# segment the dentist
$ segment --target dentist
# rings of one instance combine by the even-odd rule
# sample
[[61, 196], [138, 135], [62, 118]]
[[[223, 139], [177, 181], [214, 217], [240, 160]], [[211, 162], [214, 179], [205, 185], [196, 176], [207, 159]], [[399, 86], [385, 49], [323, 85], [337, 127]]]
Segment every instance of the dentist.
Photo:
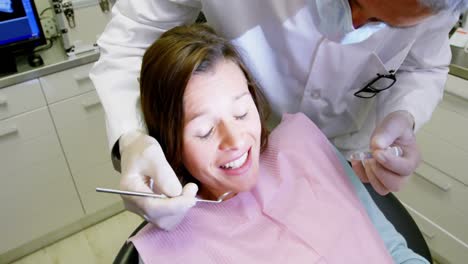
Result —
[[[372, 157], [364, 162], [352, 162], [353, 168], [363, 182], [369, 182], [380, 195], [399, 190], [421, 161], [414, 134], [429, 118], [442, 96], [451, 56], [448, 41], [448, 33], [458, 18], [458, 13], [468, 7], [468, 0], [241, 0], [231, 1], [209, 0], [118, 0], [112, 11], [113, 17], [98, 42], [101, 49], [101, 57], [92, 70], [91, 76], [106, 112], [108, 137], [117, 170], [121, 164], [121, 188], [125, 190], [163, 193], [174, 198], [165, 200], [123, 196], [127, 209], [140, 215], [162, 228], [169, 230], [179, 223], [187, 210], [195, 204], [194, 197], [198, 188], [193, 184], [181, 185], [168, 163], [157, 141], [147, 135], [140, 108], [138, 78], [143, 54], [148, 46], [166, 30], [185, 23], [193, 23], [202, 10], [208, 24], [224, 37], [230, 39], [241, 51], [245, 62], [268, 98], [273, 111], [272, 123], [278, 122], [283, 113], [303, 112], [326, 134], [329, 139], [346, 157], [355, 151], [372, 150]], [[385, 150], [394, 144], [403, 150], [403, 155], [398, 158]], [[155, 180], [153, 190], [148, 186], [149, 178]]]

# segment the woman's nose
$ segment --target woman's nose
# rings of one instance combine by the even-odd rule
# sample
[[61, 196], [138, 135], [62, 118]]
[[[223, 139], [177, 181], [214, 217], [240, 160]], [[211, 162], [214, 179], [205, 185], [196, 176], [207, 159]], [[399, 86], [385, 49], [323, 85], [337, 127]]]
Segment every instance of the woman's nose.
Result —
[[229, 150], [236, 150], [241, 148], [244, 143], [244, 140], [242, 134], [241, 128], [232, 123], [225, 122], [221, 122], [220, 124], [219, 131], [220, 139], [219, 149], [224, 151]]

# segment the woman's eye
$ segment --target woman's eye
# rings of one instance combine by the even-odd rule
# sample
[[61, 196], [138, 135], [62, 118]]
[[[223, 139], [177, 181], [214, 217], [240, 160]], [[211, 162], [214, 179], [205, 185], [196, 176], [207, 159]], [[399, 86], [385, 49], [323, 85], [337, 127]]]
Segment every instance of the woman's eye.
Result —
[[247, 116], [248, 112], [247, 112], [244, 114], [239, 116], [235, 116], [235, 119], [238, 120], [242, 120]]
[[202, 139], [206, 139], [212, 134], [213, 130], [213, 128], [211, 128], [207, 133], [201, 136], [197, 136]]

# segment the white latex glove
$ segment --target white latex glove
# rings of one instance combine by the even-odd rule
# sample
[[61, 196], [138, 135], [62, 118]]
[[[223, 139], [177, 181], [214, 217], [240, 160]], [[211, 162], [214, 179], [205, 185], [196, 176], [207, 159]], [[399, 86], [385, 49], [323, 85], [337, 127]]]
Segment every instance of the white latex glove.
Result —
[[[140, 132], [137, 131], [124, 134], [119, 140], [121, 159], [122, 176], [120, 183], [120, 188], [126, 191], [151, 192], [156, 191], [172, 198], [164, 199], [121, 195], [127, 209], [143, 217], [148, 221], [163, 229], [168, 230], [172, 229], [181, 221], [188, 210], [196, 204], [195, 197], [198, 190], [197, 185], [192, 183], [187, 184], [183, 189], [177, 177], [167, 161], [161, 148], [158, 142], [153, 138]], [[153, 190], [150, 188], [149, 183], [152, 178], [154, 182]]]
[[[389, 114], [384, 119], [375, 129], [371, 138], [370, 146], [373, 158], [362, 160], [364, 161], [351, 161], [354, 170], [363, 182], [369, 182], [379, 194], [385, 195], [391, 192], [399, 191], [408, 178], [415, 170], [420, 163], [421, 159], [420, 151], [417, 146], [415, 135], [413, 131], [414, 123], [414, 118], [408, 111], [397, 111]], [[399, 157], [393, 154], [391, 150], [385, 150], [390, 146], [399, 146], [403, 151], [403, 155]]]

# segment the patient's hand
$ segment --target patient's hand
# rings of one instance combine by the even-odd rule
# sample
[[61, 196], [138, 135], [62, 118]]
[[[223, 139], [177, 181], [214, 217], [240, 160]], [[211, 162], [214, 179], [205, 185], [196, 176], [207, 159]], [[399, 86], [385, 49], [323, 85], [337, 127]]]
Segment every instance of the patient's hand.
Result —
[[[397, 111], [388, 115], [375, 130], [371, 139], [371, 148], [373, 158], [362, 161], [352, 161], [353, 169], [363, 182], [369, 182], [378, 193], [383, 195], [400, 190], [404, 184], [420, 163], [421, 157], [413, 130], [414, 122], [412, 115], [405, 111]], [[392, 154], [390, 150], [384, 150], [393, 145], [399, 146], [403, 151], [403, 156], [398, 156]]]
[[[122, 195], [122, 198], [127, 209], [143, 217], [148, 221], [165, 230], [169, 230], [175, 227], [183, 218], [188, 210], [196, 204], [195, 197], [198, 190], [197, 184], [189, 183], [183, 189], [176, 175], [168, 163], [158, 142], [153, 138], [140, 132], [134, 131], [123, 135], [119, 140], [121, 156], [122, 175], [120, 183], [120, 188], [125, 191], [150, 192], [154, 190], [167, 196], [174, 198], [163, 199], [129, 196]], [[148, 184], [150, 178], [154, 181], [154, 186], [152, 190]]]

